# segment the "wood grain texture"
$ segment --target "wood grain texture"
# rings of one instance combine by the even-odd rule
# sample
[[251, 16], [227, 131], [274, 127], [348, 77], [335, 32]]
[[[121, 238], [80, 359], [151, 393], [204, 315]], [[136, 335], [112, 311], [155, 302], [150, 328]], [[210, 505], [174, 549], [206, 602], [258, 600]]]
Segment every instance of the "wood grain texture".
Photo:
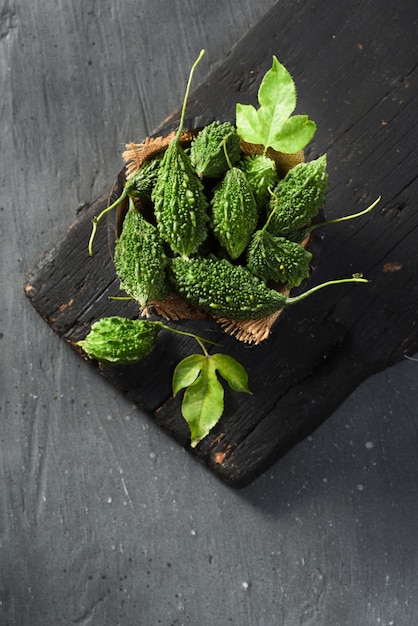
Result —
[[[368, 83], [367, 97], [353, 103], [351, 117], [340, 124], [340, 136], [332, 142], [328, 151], [332, 182], [326, 208], [330, 219], [345, 213], [340, 209], [347, 195], [353, 199], [351, 214], [373, 200], [367, 181], [383, 198], [383, 204], [372, 214], [355, 222], [329, 227], [318, 272], [311, 280], [312, 284], [361, 272], [371, 281], [367, 287], [333, 288], [294, 308], [290, 306], [279, 319], [267, 343], [248, 350], [232, 338], [212, 335], [227, 353], [238, 359], [248, 369], [253, 397], [235, 398], [227, 392], [225, 416], [195, 451], [196, 456], [225, 481], [234, 486], [245, 486], [325, 420], [362, 380], [402, 359], [418, 347], [415, 320], [418, 307], [418, 287], [415, 283], [417, 250], [416, 233], [418, 224], [413, 200], [417, 183], [415, 168], [402, 165], [406, 156], [397, 149], [389, 132], [395, 115], [399, 126], [409, 129], [412, 137], [418, 133], [410, 112], [418, 94], [413, 85], [397, 78], [400, 52], [388, 56], [387, 50], [394, 33], [406, 32], [414, 14], [412, 9], [393, 19], [384, 37], [387, 44], [373, 51], [372, 63], [385, 67], [386, 79]], [[103, 230], [93, 263], [84, 258], [91, 217], [103, 208], [103, 200], [84, 213], [64, 241], [28, 282], [27, 292], [35, 306], [57, 333], [73, 343], [83, 337], [94, 320], [109, 314], [135, 315], [135, 308], [108, 304], [108, 296], [118, 294], [114, 271], [107, 246], [107, 233]], [[280, 43], [291, 52], [293, 47], [277, 24], [287, 19], [282, 7], [276, 6], [239, 44], [224, 65], [214, 72], [192, 96], [187, 114], [208, 116], [220, 106], [219, 117], [232, 117], [237, 99], [255, 102], [257, 89], [266, 67], [266, 50], [257, 43], [267, 41], [274, 51]], [[163, 340], [151, 359], [136, 366], [102, 370], [103, 375], [130, 396], [140, 407], [153, 412], [154, 419], [187, 447], [189, 438], [181, 417], [180, 398], [172, 399], [170, 389], [171, 374], [182, 350], [171, 339]], [[360, 84], [373, 72], [361, 41], [356, 41], [356, 54], [365, 55], [360, 66], [353, 65], [345, 80], [352, 84], [355, 74]], [[304, 66], [315, 94], [327, 94], [322, 62]], [[343, 47], [353, 40], [352, 25], [359, 19], [355, 10], [337, 37]], [[348, 193], [351, 181], [341, 180], [340, 162], [363, 191], [357, 198]], [[328, 126], [339, 125], [338, 99], [326, 117]], [[338, 64], [329, 68], [326, 81], [338, 84], [341, 72]], [[308, 96], [311, 105], [324, 116], [323, 95], [320, 101]], [[217, 332], [213, 327], [195, 322], [189, 330]], [[411, 75], [418, 57], [411, 55], [403, 74]], [[323, 58], [333, 58], [334, 36], [323, 51]], [[374, 9], [361, 6], [363, 19], [370, 24]], [[313, 6], [305, 5], [302, 14], [305, 23], [312, 19]], [[396, 170], [399, 187], [389, 188], [386, 181]], [[394, 104], [384, 112], [380, 110], [387, 98]], [[298, 107], [307, 106], [302, 95]], [[315, 143], [310, 150], [313, 155], [318, 147]], [[301, 73], [296, 70], [296, 84]]]
[[[320, 427], [248, 487], [234, 491], [211, 474], [66, 345], [29, 305], [22, 288], [29, 270], [66, 235], [78, 209], [109, 191], [125, 141], [143, 138], [181, 103], [185, 72], [203, 44], [208, 52], [198, 74], [201, 80], [226, 61], [240, 37], [276, 3], [267, 0], [232, 2], [117, 0], [63, 2], [0, 0], [0, 114], [1, 118], [0, 189], [2, 292], [0, 307], [0, 624], [7, 626], [97, 626], [237, 624], [241, 626], [412, 626], [418, 612], [416, 592], [417, 497], [417, 362], [407, 359], [362, 383]], [[381, 183], [389, 162], [396, 156], [396, 170], [382, 182], [397, 205], [409, 192], [396, 182], [415, 166], [402, 100], [413, 72], [408, 73], [416, 44], [416, 19], [399, 29], [400, 17], [410, 8], [380, 0], [332, 4], [310, 2], [281, 2], [276, 31], [283, 33], [274, 50], [264, 41], [266, 55], [273, 51], [298, 75], [300, 103], [320, 124], [314, 152], [336, 149], [331, 186], [336, 213], [359, 208], [382, 191]], [[325, 74], [314, 89], [304, 65], [314, 66], [316, 58], [338, 68], [329, 84]], [[387, 93], [373, 115], [373, 91], [381, 81]], [[367, 80], [359, 81], [357, 71], [366, 62], [370, 70]], [[191, 21], [184, 7], [194, 12]]]

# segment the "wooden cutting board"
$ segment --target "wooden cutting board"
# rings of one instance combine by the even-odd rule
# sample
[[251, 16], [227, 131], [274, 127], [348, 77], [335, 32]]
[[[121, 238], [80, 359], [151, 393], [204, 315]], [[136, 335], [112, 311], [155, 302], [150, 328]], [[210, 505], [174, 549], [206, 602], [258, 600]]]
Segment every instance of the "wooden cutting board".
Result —
[[[234, 49], [229, 57], [189, 98], [188, 116], [234, 118], [235, 102], [255, 104], [258, 86], [274, 53], [292, 73], [299, 91], [298, 112], [307, 112], [318, 124], [317, 135], [307, 154], [307, 160], [327, 151], [331, 184], [326, 201], [328, 219], [363, 209], [380, 194], [383, 199], [373, 213], [354, 221], [327, 227], [319, 266], [305, 286], [362, 272], [371, 282], [366, 285], [340, 286], [323, 290], [297, 306], [286, 309], [274, 327], [268, 340], [256, 347], [247, 346], [224, 334], [214, 322], [181, 322], [181, 329], [209, 336], [246, 367], [253, 396], [226, 392], [226, 411], [220, 422], [194, 451], [189, 448], [188, 428], [180, 414], [180, 398], [171, 398], [171, 377], [177, 361], [196, 350], [195, 341], [164, 334], [153, 352], [142, 364], [97, 370], [225, 482], [235, 487], [247, 485], [323, 422], [364, 379], [417, 351], [418, 277], [418, 185], [416, 149], [418, 142], [418, 124], [416, 115], [418, 50], [413, 24], [416, 13], [415, 0], [407, 0], [400, 13], [386, 20], [372, 3], [346, 2], [331, 11], [341, 11], [340, 28], [332, 33], [326, 21], [315, 22], [316, 1], [307, 2], [295, 13], [292, 3], [276, 5]], [[120, 290], [110, 255], [107, 229], [101, 222], [95, 242], [95, 256], [86, 254], [92, 219], [107, 204], [108, 193], [82, 209], [67, 236], [48, 252], [27, 278], [26, 293], [33, 305], [54, 331], [71, 345], [85, 336], [93, 322], [104, 315], [136, 316], [135, 304], [108, 300]], [[177, 123], [178, 111], [163, 123]]]

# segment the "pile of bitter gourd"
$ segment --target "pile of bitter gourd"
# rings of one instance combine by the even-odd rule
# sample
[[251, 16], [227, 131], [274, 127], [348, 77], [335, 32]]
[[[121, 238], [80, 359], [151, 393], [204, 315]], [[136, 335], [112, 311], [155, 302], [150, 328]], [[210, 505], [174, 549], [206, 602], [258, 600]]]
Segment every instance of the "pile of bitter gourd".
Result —
[[[284, 306], [283, 295], [268, 285], [272, 282], [293, 287], [299, 285], [309, 274], [310, 253], [300, 244], [306, 235], [306, 227], [322, 206], [327, 182], [325, 156], [308, 163], [300, 163], [279, 182], [274, 161], [263, 155], [243, 156], [240, 149], [240, 139], [234, 126], [228, 122], [214, 122], [203, 129], [192, 143], [188, 154], [177, 141], [171, 142], [163, 157], [147, 163], [130, 179], [129, 206], [120, 237], [116, 241], [114, 261], [121, 288], [144, 307], [154, 300], [162, 300], [173, 290], [182, 295], [190, 304], [214, 315], [237, 320], [265, 317]], [[147, 202], [146, 193], [154, 205], [155, 224], [146, 220], [134, 198]]]
[[[124, 200], [128, 198], [128, 210], [115, 245], [114, 262], [121, 289], [139, 304], [140, 311], [161, 302], [174, 292], [194, 308], [221, 319], [233, 320], [238, 324], [273, 316], [287, 305], [298, 302], [326, 285], [348, 282], [367, 282], [360, 274], [346, 279], [328, 281], [294, 297], [288, 295], [291, 288], [299, 285], [309, 274], [311, 254], [305, 247], [307, 236], [319, 224], [311, 225], [324, 201], [328, 180], [325, 155], [309, 162], [300, 162], [280, 177], [271, 154], [293, 154], [302, 150], [315, 133], [315, 124], [304, 115], [291, 115], [296, 105], [296, 93], [292, 77], [274, 56], [272, 69], [264, 76], [258, 92], [259, 108], [237, 104], [235, 123], [215, 121], [201, 129], [187, 146], [181, 142], [187, 100], [193, 72], [202, 55], [203, 50], [191, 70], [178, 129], [165, 151], [152, 157], [129, 175], [119, 198], [94, 219], [89, 248], [90, 255], [98, 223], [103, 216]], [[191, 445], [196, 446], [211, 430], [221, 417], [224, 407], [223, 379], [234, 391], [250, 393], [247, 371], [233, 358], [223, 353], [209, 353], [208, 340], [157, 321], [110, 316], [100, 319], [93, 324], [86, 338], [77, 344], [92, 359], [97, 359], [102, 365], [133, 364], [147, 356], [154, 348], [162, 330], [190, 336], [197, 341], [203, 354], [191, 354], [177, 364], [173, 374], [173, 396], [184, 390], [182, 413], [190, 428]], [[364, 214], [375, 206], [377, 200], [366, 211], [323, 223], [340, 221]], [[243, 152], [243, 144], [257, 149]]]
[[[315, 131], [315, 124], [305, 116], [294, 116], [284, 119], [274, 140], [273, 126], [278, 125], [276, 112], [282, 105], [279, 94], [271, 92], [280, 88], [280, 75], [289, 81], [289, 75], [274, 56], [272, 68], [265, 76], [259, 89], [260, 119], [253, 119], [253, 106], [237, 105], [237, 124], [215, 121], [202, 129], [186, 149], [180, 142], [191, 79], [200, 55], [190, 74], [178, 130], [165, 152], [148, 161], [129, 177], [120, 197], [104, 214], [128, 196], [129, 209], [124, 220], [122, 232], [116, 242], [114, 260], [121, 289], [145, 308], [152, 302], [164, 300], [170, 292], [176, 292], [192, 306], [218, 317], [239, 321], [265, 318], [298, 299], [285, 296], [282, 289], [298, 286], [309, 274], [311, 254], [302, 244], [324, 201], [328, 180], [325, 155], [309, 162], [300, 162], [279, 179], [274, 160], [268, 157], [267, 149], [273, 145], [300, 150]], [[259, 154], [245, 154], [241, 148], [242, 142], [257, 136], [257, 125], [262, 126], [262, 121], [269, 127], [269, 142]], [[140, 208], [150, 202], [152, 206], [153, 220], [147, 219]], [[263, 140], [263, 127], [258, 133]], [[94, 222], [94, 231], [100, 216]]]

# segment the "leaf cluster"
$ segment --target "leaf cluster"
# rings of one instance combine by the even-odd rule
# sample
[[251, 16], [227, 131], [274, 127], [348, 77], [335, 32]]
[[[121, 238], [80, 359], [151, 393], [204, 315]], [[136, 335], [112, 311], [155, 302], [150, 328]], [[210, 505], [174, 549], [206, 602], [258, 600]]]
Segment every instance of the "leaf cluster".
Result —
[[[256, 318], [260, 309], [255, 309], [255, 285], [265, 293], [272, 292], [277, 296], [277, 308], [300, 300], [326, 285], [344, 282], [368, 282], [358, 277], [325, 283], [293, 298], [286, 298], [279, 288], [296, 286], [309, 276], [310, 253], [299, 244], [312, 228], [311, 220], [318, 212], [324, 199], [327, 183], [325, 155], [314, 162], [300, 164], [283, 177], [279, 177], [275, 162], [269, 157], [269, 150], [288, 154], [302, 151], [315, 134], [316, 124], [305, 115], [293, 115], [296, 107], [296, 88], [291, 75], [274, 55], [272, 67], [262, 79], [258, 93], [258, 108], [245, 104], [237, 104], [235, 124], [216, 121], [202, 129], [188, 147], [180, 144], [192, 75], [203, 54], [203, 49], [190, 72], [177, 133], [165, 152], [144, 163], [141, 168], [129, 177], [119, 198], [94, 219], [88, 253], [93, 254], [93, 243], [99, 221], [125, 199], [129, 198], [129, 208], [115, 251], [115, 266], [121, 288], [144, 309], [177, 288], [174, 271], [179, 263], [185, 271], [187, 289], [180, 292], [187, 295], [190, 289], [189, 303], [222, 316], [222, 309], [215, 308], [221, 299], [236, 303], [242, 286], [250, 285], [248, 297], [234, 319], [247, 319], [246, 306]], [[182, 413], [189, 426], [192, 446], [196, 446], [218, 422], [224, 411], [224, 381], [234, 391], [249, 394], [248, 375], [242, 365], [228, 355], [219, 353], [209, 354], [205, 344], [212, 343], [196, 335], [173, 328], [161, 322], [128, 319], [114, 316], [95, 321], [86, 339], [77, 343], [90, 359], [96, 359], [103, 365], [130, 365], [146, 357], [154, 348], [161, 330], [194, 337], [203, 353], [189, 355], [176, 366], [173, 376], [173, 396], [183, 392]], [[218, 283], [206, 285], [210, 272], [194, 281], [189, 280], [196, 259], [232, 269], [226, 278], [217, 274]], [[243, 150], [243, 144], [255, 144], [251, 157]], [[374, 204], [364, 212], [341, 219], [351, 219], [373, 208]], [[202, 286], [210, 296], [204, 302]]]
[[264, 154], [270, 146], [277, 151], [285, 153], [294, 153], [304, 149], [314, 136], [316, 129], [316, 124], [305, 115], [292, 115], [296, 107], [297, 100], [295, 84], [291, 75], [274, 55], [272, 68], [265, 75], [259, 88], [258, 95], [259, 108], [257, 109], [251, 105], [236, 104], [236, 122], [239, 136], [245, 141], [256, 144], [261, 144], [264, 148]]
[[224, 389], [219, 379], [218, 374], [228, 383], [231, 389], [237, 392], [251, 393], [248, 387], [248, 375], [242, 365], [229, 355], [218, 353], [202, 355], [195, 354], [185, 358], [176, 367], [173, 378], [173, 392], [175, 397], [179, 391], [185, 389], [182, 404], [182, 413], [189, 425], [191, 434], [191, 446], [195, 447], [218, 422], [224, 410]]

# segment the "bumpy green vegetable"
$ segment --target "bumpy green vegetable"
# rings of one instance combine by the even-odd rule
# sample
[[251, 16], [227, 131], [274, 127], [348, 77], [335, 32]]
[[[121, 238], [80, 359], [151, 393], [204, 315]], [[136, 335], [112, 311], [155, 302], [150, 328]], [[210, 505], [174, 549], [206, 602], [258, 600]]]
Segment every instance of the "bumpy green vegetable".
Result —
[[132, 320], [116, 316], [101, 318], [93, 324], [89, 333], [85, 339], [77, 343], [86, 353], [90, 359], [96, 359], [104, 365], [127, 364], [135, 363], [148, 355], [152, 350], [157, 342], [158, 334], [163, 325], [158, 323], [145, 320]]
[[165, 254], [163, 244], [158, 234], [156, 227], [151, 224], [136, 210], [132, 198], [130, 198], [130, 206], [124, 221], [121, 236], [116, 242], [114, 259], [116, 272], [120, 280], [120, 287], [144, 307], [152, 300], [159, 300], [167, 296], [166, 285], [166, 274], [167, 258]]
[[140, 169], [132, 176], [127, 180], [124, 188], [130, 196], [136, 197], [143, 201], [147, 201], [151, 200], [152, 191], [157, 179], [162, 159], [162, 155], [156, 155], [152, 160], [144, 162]]
[[258, 319], [272, 314], [288, 305], [295, 304], [303, 300], [310, 295], [327, 286], [345, 283], [368, 283], [361, 275], [355, 275], [351, 278], [324, 282], [295, 297], [288, 297], [266, 286], [264, 282], [242, 266], [236, 266], [225, 259], [207, 258], [200, 257], [188, 260], [178, 257], [171, 261], [171, 279], [178, 292], [191, 304], [215, 316], [238, 320]]
[[232, 259], [237, 259], [242, 253], [248, 244], [257, 224], [258, 214], [257, 206], [251, 189], [243, 171], [236, 167], [231, 167], [215, 190], [211, 202], [213, 231], [220, 244], [224, 247]]
[[240, 165], [245, 174], [253, 192], [258, 207], [261, 208], [265, 206], [270, 198], [269, 188], [274, 188], [278, 180], [278, 175], [274, 161], [266, 156], [265, 155], [247, 155], [243, 157]]
[[241, 154], [240, 145], [240, 141], [235, 128], [231, 123], [227, 122], [214, 121], [214, 122], [204, 127], [193, 141], [191, 146], [190, 153], [191, 162], [200, 177], [215, 178], [221, 178], [228, 169], [229, 166], [225, 157], [224, 142], [230, 160], [234, 165], [240, 158]]
[[204, 53], [203, 49], [192, 67], [187, 86], [178, 131], [165, 152], [161, 163], [156, 183], [152, 193], [152, 199], [154, 203], [158, 229], [163, 240], [167, 242], [173, 251], [187, 258], [197, 251], [202, 242], [206, 239], [207, 233], [206, 224], [208, 220], [206, 210], [208, 206], [201, 181], [192, 167], [189, 156], [181, 146], [179, 142], [184, 123], [185, 111], [194, 69]]
[[186, 261], [179, 257], [172, 260], [171, 267], [171, 278], [179, 293], [194, 306], [198, 307], [216, 316], [226, 317], [237, 320], [261, 318], [276, 311], [284, 306], [286, 299], [282, 294], [267, 288], [263, 282], [241, 266], [235, 266], [225, 259], [221, 260], [210, 258], [196, 258]]
[[272, 198], [268, 206], [269, 215], [273, 212], [268, 228], [269, 232], [277, 236], [285, 235], [289, 232], [301, 228], [309, 223], [311, 219], [317, 215], [323, 203], [328, 183], [328, 176], [326, 170], [327, 159], [325, 154], [317, 159], [309, 162], [298, 164], [287, 173], [284, 179], [279, 182], [273, 192]]
[[265, 230], [259, 230], [254, 235], [248, 248], [247, 257], [247, 267], [252, 273], [265, 281], [272, 280], [279, 283], [286, 283], [291, 288], [299, 285], [304, 279], [309, 277], [309, 264], [312, 258], [312, 254], [299, 244], [285, 239], [281, 237], [275, 237]]
[[155, 204], [155, 214], [160, 235], [170, 246], [173, 251], [186, 257], [196, 252], [201, 244], [206, 239], [207, 233], [206, 223], [208, 219], [206, 210], [208, 203], [204, 194], [202, 184], [191, 166], [189, 157], [177, 142], [173, 141], [165, 152], [161, 165], [157, 181], [152, 193], [152, 198]]

